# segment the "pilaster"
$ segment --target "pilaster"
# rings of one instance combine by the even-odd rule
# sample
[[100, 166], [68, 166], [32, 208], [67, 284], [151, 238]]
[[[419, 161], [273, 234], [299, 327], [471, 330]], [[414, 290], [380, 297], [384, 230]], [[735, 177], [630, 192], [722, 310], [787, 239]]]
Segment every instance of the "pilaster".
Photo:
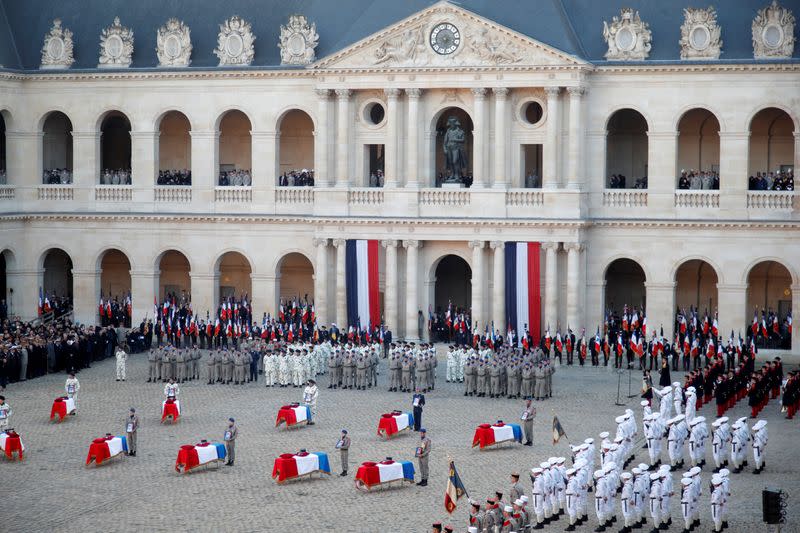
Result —
[[[219, 300], [219, 273], [200, 273], [190, 272], [191, 288], [191, 300], [193, 309], [198, 313], [202, 313], [208, 310], [212, 317], [216, 311]], [[255, 286], [253, 290], [255, 295]]]
[[328, 306], [327, 297], [328, 279], [327, 281], [328, 267], [327, 263], [328, 257], [328, 238], [318, 238], [313, 240], [313, 243], [316, 248], [316, 262], [314, 272], [314, 307], [317, 320], [320, 325], [326, 325], [329, 323], [328, 318]]
[[501, 332], [504, 330], [505, 318], [505, 282], [504, 253], [505, 243], [502, 241], [492, 241], [490, 244], [493, 254], [493, 278], [492, 311], [491, 320], [494, 324]]
[[509, 89], [505, 88], [494, 88], [493, 90], [495, 101], [495, 132], [494, 165], [494, 182], [493, 187], [499, 189], [507, 189], [507, 172], [508, 150], [507, 144], [508, 134], [508, 99]]
[[98, 311], [97, 302], [99, 301], [100, 279], [101, 271], [95, 269], [87, 270], [82, 270], [72, 269], [73, 283], [73, 302], [74, 318], [77, 323], [93, 325], [97, 323], [98, 317]]
[[399, 182], [398, 169], [399, 145], [399, 126], [398, 99], [400, 94], [400, 90], [396, 88], [388, 88], [383, 91], [387, 99], [387, 120], [386, 125], [387, 129], [385, 159], [385, 177], [384, 186], [387, 188], [396, 188]]
[[419, 341], [418, 323], [419, 301], [419, 294], [418, 277], [419, 273], [418, 250], [422, 245], [421, 241], [415, 240], [404, 240], [403, 245], [406, 249], [406, 316], [404, 338], [407, 341]]
[[329, 89], [317, 89], [316, 93], [318, 100], [318, 111], [317, 121], [314, 133], [315, 185], [321, 187], [326, 187], [330, 186], [330, 166], [329, 168], [331, 149], [330, 121], [332, 113], [332, 103]]
[[398, 242], [395, 240], [382, 240], [381, 245], [386, 249], [385, 260], [386, 258], [385, 278], [384, 301], [384, 322], [391, 331], [399, 333], [398, 302], [398, 274], [397, 251]]
[[336, 172], [336, 179], [335, 186], [340, 188], [349, 187], [350, 164], [349, 160], [350, 152], [350, 128], [352, 120], [350, 109], [350, 103], [352, 91], [348, 89], [336, 89], [338, 105], [337, 115], [337, 136], [336, 141], [337, 149]]
[[576, 86], [566, 88], [569, 95], [569, 144], [567, 178], [567, 188], [572, 189], [580, 189], [583, 182], [583, 174], [582, 170], [583, 158], [583, 133], [584, 131], [582, 113], [582, 108], [583, 102], [582, 97], [585, 91], [584, 87]]
[[744, 330], [750, 323], [752, 316], [747, 308], [747, 284], [725, 284], [717, 283], [718, 309], [718, 319], [720, 336], [727, 339], [731, 330], [735, 331], [737, 335], [741, 332], [745, 339], [748, 332]]
[[559, 99], [560, 87], [545, 87], [547, 106], [546, 142], [543, 148], [543, 172], [542, 183], [544, 189], [554, 189], [558, 188], [560, 182], [558, 149], [559, 143], [559, 120], [560, 112]]
[[471, 282], [472, 322], [473, 327], [486, 326], [485, 313], [485, 287], [487, 283], [486, 278], [484, 262], [484, 257], [485, 241], [470, 241], [469, 245], [472, 250], [472, 278]]
[[419, 133], [420, 129], [419, 116], [419, 101], [423, 90], [416, 88], [409, 88], [405, 90], [407, 98], [407, 148], [408, 150], [406, 180], [405, 186], [408, 188], [419, 188]]
[[559, 246], [559, 242], [546, 242], [541, 245], [546, 250], [545, 273], [545, 328], [556, 328], [558, 324], [558, 312], [557, 299], [558, 283], [557, 260], [557, 251]]
[[676, 307], [675, 302], [675, 292], [676, 284], [674, 281], [662, 282], [649, 282], [645, 282], [646, 298], [646, 311], [649, 332], [660, 330], [663, 326], [665, 338], [672, 340], [674, 337], [674, 315]]
[[136, 324], [146, 317], [150, 319], [154, 318], [153, 304], [157, 298], [157, 294], [160, 277], [160, 270], [130, 270], [131, 282], [132, 318], [132, 323]]
[[333, 239], [333, 244], [336, 248], [336, 285], [335, 289], [336, 299], [336, 322], [339, 327], [346, 329], [348, 325], [347, 320], [346, 291], [346, 281], [345, 277], [346, 259], [346, 239]]

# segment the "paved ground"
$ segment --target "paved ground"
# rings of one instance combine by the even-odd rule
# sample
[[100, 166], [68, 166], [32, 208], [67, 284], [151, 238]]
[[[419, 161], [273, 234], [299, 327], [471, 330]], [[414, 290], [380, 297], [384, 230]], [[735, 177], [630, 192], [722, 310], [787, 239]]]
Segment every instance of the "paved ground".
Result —
[[[184, 416], [176, 426], [159, 425], [163, 385], [146, 384], [146, 360], [141, 353], [128, 362], [128, 382], [115, 383], [113, 361], [104, 361], [81, 373], [80, 413], [60, 425], [47, 421], [52, 399], [63, 392], [64, 375], [54, 375], [10, 387], [5, 393], [14, 410], [13, 420], [29, 450], [24, 463], [0, 461], [1, 531], [247, 531], [425, 532], [435, 519], [450, 521], [464, 532], [468, 505], [464, 499], [450, 519], [442, 509], [448, 457], [454, 458], [470, 495], [482, 501], [497, 488], [507, 489], [511, 470], [525, 471], [552, 455], [568, 455], [567, 443], [551, 446], [551, 414], [556, 411], [570, 438], [577, 441], [614, 428], [613, 420], [625, 407], [615, 407], [618, 375], [606, 369], [562, 368], [554, 377], [555, 397], [538, 405], [535, 444], [479, 452], [470, 448], [473, 431], [478, 423], [517, 419], [522, 406], [521, 401], [463, 398], [461, 385], [444, 384], [444, 365], [440, 365], [437, 390], [429, 394], [423, 421], [433, 442], [430, 485], [426, 488], [412, 486], [366, 494], [354, 490], [352, 473], [359, 462], [384, 458], [411, 459], [418, 438], [412, 432], [385, 443], [374, 436], [379, 414], [394, 408], [409, 410], [410, 395], [385, 392], [385, 372], [381, 373], [378, 391], [328, 391], [326, 377], [320, 379], [319, 424], [290, 431], [273, 428], [277, 406], [300, 397], [300, 389], [265, 389], [261, 383], [239, 387], [191, 383], [182, 387]], [[796, 456], [799, 420], [785, 421], [772, 401], [763, 414], [769, 421], [770, 438], [765, 472], [758, 477], [748, 473], [733, 475], [731, 531], [765, 531], [761, 521], [761, 489], [765, 486], [780, 486], [793, 495], [800, 493], [800, 469]], [[339, 459], [333, 447], [343, 426], [351, 430], [351, 477], [308, 480], [279, 486], [270, 478], [273, 460], [278, 454], [304, 449], [329, 452], [332, 468], [338, 473]], [[235, 416], [240, 427], [236, 466], [179, 475], [172, 469], [179, 446], [204, 438], [220, 440], [228, 416]], [[136, 406], [142, 420], [138, 458], [121, 457], [99, 468], [83, 467], [90, 440], [107, 432], [121, 434], [128, 407]], [[703, 473], [702, 532], [711, 530], [707, 488], [711, 473]], [[798, 506], [790, 505], [788, 531], [800, 526]], [[627, 376], [623, 376], [622, 397], [639, 415], [638, 398], [627, 400]], [[567, 525], [563, 519], [545, 530], [560, 531]], [[673, 498], [673, 518], [679, 518], [679, 498]], [[594, 517], [579, 530], [590, 531], [596, 526]], [[743, 405], [736, 408], [732, 417], [747, 414]], [[703, 407], [702, 414], [713, 419], [710, 407]], [[631, 391], [639, 389], [635, 372]], [[676, 519], [672, 531], [682, 530]], [[529, 490], [530, 482], [524, 475], [523, 483]]]

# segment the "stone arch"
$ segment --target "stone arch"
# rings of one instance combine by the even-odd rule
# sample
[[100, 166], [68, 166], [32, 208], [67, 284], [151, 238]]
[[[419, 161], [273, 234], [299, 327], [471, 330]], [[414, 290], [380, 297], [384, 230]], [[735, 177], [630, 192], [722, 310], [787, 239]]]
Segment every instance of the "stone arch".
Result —
[[444, 134], [449, 116], [455, 116], [460, 122], [465, 134], [465, 149], [467, 160], [467, 168], [466, 172], [471, 178], [473, 174], [474, 148], [474, 139], [473, 135], [474, 125], [471, 112], [467, 106], [461, 105], [442, 105], [435, 111], [429, 124], [429, 130], [431, 141], [429, 149], [430, 156], [431, 173], [433, 180], [432, 186], [439, 186], [442, 179], [446, 177], [446, 161], [442, 150]]
[[628, 107], [618, 109], [609, 115], [606, 125], [606, 188], [647, 188], [648, 161], [649, 157], [648, 142], [649, 123], [644, 114], [638, 110]]
[[625, 305], [639, 308], [646, 309], [646, 293], [645, 284], [650, 277], [641, 260], [627, 256], [619, 256], [609, 260], [604, 269], [603, 279], [605, 283], [604, 302], [604, 312], [606, 313], [610, 311], [621, 314]]
[[765, 110], [774, 108], [787, 114], [792, 123], [794, 130], [796, 131], [800, 130], [800, 120], [793, 109], [780, 103], [772, 101], [773, 102], [763, 103], [752, 109], [746, 119], [743, 129], [749, 131], [752, 129], [752, 123], [756, 116]]
[[178, 301], [191, 299], [191, 276], [192, 266], [187, 253], [178, 248], [172, 247], [160, 252], [155, 258], [154, 265], [159, 274], [158, 291], [157, 298], [162, 303], [167, 295], [173, 295]]
[[214, 270], [218, 277], [218, 294], [220, 300], [230, 298], [232, 298], [238, 301], [244, 297], [252, 294], [252, 283], [253, 263], [250, 259], [243, 251], [232, 249], [223, 252], [219, 254], [215, 262]]
[[251, 133], [254, 129], [254, 124], [250, 114], [238, 108], [230, 108], [219, 115], [215, 123], [215, 129], [218, 133], [217, 140], [217, 166], [215, 170], [220, 176], [223, 172], [240, 171], [250, 172], [252, 168], [252, 137]]
[[683, 119], [688, 112], [695, 110], [703, 110], [715, 116], [720, 126], [720, 133], [723, 133], [727, 131], [726, 125], [721, 117], [724, 117], [719, 110], [706, 104], [690, 104], [681, 108], [676, 115], [672, 125], [672, 131], [679, 132], [678, 128], [682, 119]]
[[60, 110], [51, 110], [41, 117], [39, 131], [43, 134], [42, 138], [40, 158], [43, 174], [42, 179], [43, 183], [50, 184], [66, 182], [71, 183], [71, 175], [73, 168], [73, 123], [67, 114]]
[[97, 260], [97, 270], [99, 271], [100, 293], [95, 297], [111, 303], [111, 317], [106, 313], [100, 315], [100, 324], [105, 325], [113, 324], [117, 325], [121, 324], [130, 328], [130, 318], [127, 308], [127, 296], [133, 297], [131, 279], [132, 264], [129, 255], [120, 248], [110, 247], [105, 249], [99, 254]]
[[700, 256], [696, 258], [685, 258], [675, 264], [673, 268], [672, 277], [675, 283], [675, 302], [678, 309], [684, 309], [695, 308], [702, 316], [707, 312], [711, 318], [718, 308], [718, 294], [717, 287], [722, 281], [719, 268], [706, 258]]
[[71, 254], [61, 247], [53, 246], [45, 249], [40, 256], [39, 261], [40, 268], [42, 271], [42, 290], [45, 296], [49, 298], [66, 298], [71, 300], [73, 293], [73, 272], [74, 265]]
[[[793, 291], [796, 287], [796, 276], [788, 266], [782, 261], [770, 258], [761, 258], [748, 266], [745, 276], [747, 288], [747, 311], [750, 316], [745, 318], [748, 329], [748, 335], [752, 333], [749, 327], [752, 322], [752, 315], [757, 315], [759, 322], [764, 318], [766, 323], [768, 333], [766, 338], [759, 332], [756, 343], [761, 347], [781, 349], [791, 349], [791, 336], [788, 332], [787, 318], [792, 309]], [[777, 318], [777, 332], [774, 331], [774, 322], [771, 318], [774, 314]]]
[[677, 148], [678, 167], [689, 174], [693, 170], [700, 172], [718, 172], [720, 161], [720, 134], [722, 130], [722, 126], [717, 114], [704, 107], [694, 107], [684, 112], [679, 118], [676, 129], [678, 133]]
[[782, 108], [770, 106], [762, 108], [753, 114], [748, 124], [749, 139], [748, 162], [749, 177], [755, 176], [759, 173], [775, 173], [785, 168], [794, 166], [795, 156], [795, 140], [794, 136], [797, 130], [797, 123], [789, 112]]
[[[6, 308], [9, 315], [12, 313], [12, 308], [13, 300], [9, 291], [8, 272], [14, 270], [16, 267], [16, 257], [14, 251], [8, 247], [4, 249], [0, 250], [0, 300], [4, 300], [7, 306]], [[0, 317], [1, 319], [5, 317]]]
[[449, 251], [442, 254], [432, 262], [430, 270], [430, 279], [433, 283], [432, 303], [435, 312], [442, 314], [447, 310], [448, 302], [452, 303], [453, 311], [457, 309], [466, 314], [471, 310], [472, 280], [473, 274], [471, 262], [462, 253]]
[[108, 170], [125, 170], [130, 171], [132, 160], [132, 141], [131, 136], [132, 122], [128, 115], [121, 111], [115, 109], [104, 112], [98, 119], [98, 129], [101, 133], [100, 140], [100, 164], [99, 168], [101, 172]]
[[195, 130], [195, 125], [190, 117], [189, 111], [184, 107], [171, 105], [160, 109], [153, 119], [149, 122], [152, 124], [153, 131], [159, 131], [163, 120], [168, 114], [177, 113], [184, 116], [189, 124], [189, 130]]
[[276, 130], [279, 134], [277, 159], [279, 176], [294, 171], [309, 171], [314, 168], [314, 147], [315, 123], [312, 115], [300, 106], [284, 110], [280, 115], [276, 123]]
[[283, 252], [276, 262], [274, 270], [277, 282], [277, 296], [279, 300], [302, 298], [307, 295], [310, 302], [314, 300], [314, 282], [315, 268], [312, 258], [302, 250], [290, 250]]
[[171, 175], [177, 172], [185, 170], [191, 172], [191, 133], [193, 129], [191, 121], [184, 110], [174, 109], [164, 110], [156, 119], [155, 131], [158, 132], [157, 153], [157, 161], [159, 174], [166, 172]]

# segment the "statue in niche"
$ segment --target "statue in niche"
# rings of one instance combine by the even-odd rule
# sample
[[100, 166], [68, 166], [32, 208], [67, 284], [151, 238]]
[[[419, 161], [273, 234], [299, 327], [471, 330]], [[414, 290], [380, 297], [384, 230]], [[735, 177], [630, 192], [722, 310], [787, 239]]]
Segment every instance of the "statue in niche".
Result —
[[447, 123], [447, 129], [444, 135], [443, 144], [446, 166], [446, 175], [442, 183], [460, 183], [466, 174], [468, 163], [465, 148], [466, 137], [458, 119], [454, 116], [449, 116]]

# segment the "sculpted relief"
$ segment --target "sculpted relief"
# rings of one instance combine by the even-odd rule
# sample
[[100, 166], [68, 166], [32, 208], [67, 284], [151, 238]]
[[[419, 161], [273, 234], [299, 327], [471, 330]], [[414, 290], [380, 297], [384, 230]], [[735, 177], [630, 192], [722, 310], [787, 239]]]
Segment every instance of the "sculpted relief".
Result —
[[779, 58], [789, 58], [793, 55], [795, 41], [794, 32], [795, 18], [791, 10], [779, 6], [777, 0], [773, 0], [770, 6], [759, 10], [752, 24], [752, 37], [754, 58], [758, 59]]
[[650, 53], [652, 36], [649, 25], [641, 20], [638, 11], [628, 8], [622, 8], [620, 17], [614, 16], [610, 24], [603, 22], [603, 36], [609, 48], [605, 56], [608, 60], [646, 60]]

